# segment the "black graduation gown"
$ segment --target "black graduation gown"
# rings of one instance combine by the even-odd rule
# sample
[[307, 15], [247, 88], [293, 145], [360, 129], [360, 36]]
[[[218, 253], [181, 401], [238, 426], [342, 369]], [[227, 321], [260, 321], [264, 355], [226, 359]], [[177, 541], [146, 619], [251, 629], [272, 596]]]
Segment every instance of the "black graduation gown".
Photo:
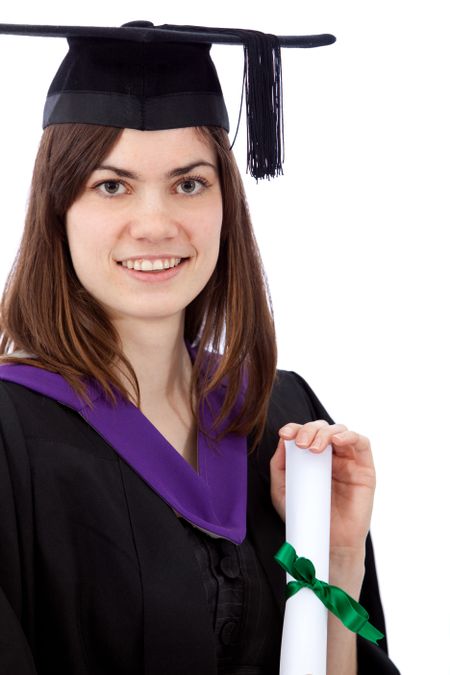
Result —
[[[170, 506], [159, 497], [75, 411], [18, 384], [0, 381], [0, 675], [212, 675], [216, 672], [214, 635], [198, 569], [186, 532]], [[280, 631], [284, 601], [285, 574], [272, 557], [284, 540], [284, 526], [271, 504], [269, 489], [269, 462], [277, 444], [277, 430], [287, 422], [330, 418], [306, 383], [295, 373], [280, 372], [274, 389], [264, 439], [248, 461], [248, 535], [265, 570], [280, 610], [279, 621], [273, 630]], [[367, 541], [366, 572], [360, 601], [370, 614], [371, 623], [386, 633], [370, 537]], [[362, 675], [399, 673], [388, 657], [385, 639], [378, 646], [358, 637], [358, 672]], [[273, 655], [273, 674], [278, 673], [278, 654]]]

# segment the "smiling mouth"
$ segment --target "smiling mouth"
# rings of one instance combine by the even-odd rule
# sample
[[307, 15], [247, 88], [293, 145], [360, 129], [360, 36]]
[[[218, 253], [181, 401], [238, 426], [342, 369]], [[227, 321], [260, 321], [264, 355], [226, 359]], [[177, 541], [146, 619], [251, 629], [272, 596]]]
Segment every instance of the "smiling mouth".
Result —
[[118, 261], [118, 264], [131, 270], [146, 272], [159, 272], [176, 267], [186, 259], [184, 258], [177, 258], [174, 257], [170, 258], [164, 258], [152, 260], [142, 259], [133, 260], [129, 259], [121, 261]]

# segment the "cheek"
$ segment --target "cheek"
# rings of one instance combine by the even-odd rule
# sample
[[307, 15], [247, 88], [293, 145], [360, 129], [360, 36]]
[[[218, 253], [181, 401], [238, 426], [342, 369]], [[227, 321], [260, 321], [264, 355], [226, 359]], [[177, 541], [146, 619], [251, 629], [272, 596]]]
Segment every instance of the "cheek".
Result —
[[223, 214], [221, 204], [210, 211], [206, 217], [204, 216], [196, 225], [197, 236], [200, 247], [202, 248], [204, 252], [209, 252], [211, 256], [216, 256], [220, 246], [220, 239], [221, 235]]
[[221, 239], [221, 221], [213, 224], [210, 222], [207, 224], [202, 232], [201, 242], [199, 244], [199, 250], [208, 261], [210, 267], [214, 268], [218, 258]]
[[85, 244], [84, 245], [84, 240], [86, 236], [86, 228], [82, 225], [87, 222], [86, 220], [86, 215], [81, 205], [76, 203], [71, 206], [66, 215], [66, 234], [70, 252], [74, 263]]
[[69, 248], [73, 263], [75, 268], [79, 265], [86, 265], [90, 260], [94, 259], [98, 260], [99, 256], [104, 257], [108, 244], [106, 235], [108, 231], [103, 222], [95, 218], [92, 213], [85, 213], [85, 210], [80, 206], [75, 205], [69, 209], [66, 218], [66, 231]]

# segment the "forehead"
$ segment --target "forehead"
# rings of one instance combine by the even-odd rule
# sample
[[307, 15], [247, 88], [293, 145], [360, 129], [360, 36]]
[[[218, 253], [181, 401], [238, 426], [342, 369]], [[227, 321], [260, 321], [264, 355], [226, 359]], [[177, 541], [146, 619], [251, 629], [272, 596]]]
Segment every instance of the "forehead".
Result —
[[194, 161], [206, 161], [216, 164], [216, 154], [211, 142], [206, 138], [194, 127], [187, 127], [167, 130], [145, 131], [130, 129], [124, 129], [117, 142], [105, 158], [108, 162], [121, 164], [128, 163], [139, 164], [142, 170], [166, 171], [175, 167], [190, 164]]

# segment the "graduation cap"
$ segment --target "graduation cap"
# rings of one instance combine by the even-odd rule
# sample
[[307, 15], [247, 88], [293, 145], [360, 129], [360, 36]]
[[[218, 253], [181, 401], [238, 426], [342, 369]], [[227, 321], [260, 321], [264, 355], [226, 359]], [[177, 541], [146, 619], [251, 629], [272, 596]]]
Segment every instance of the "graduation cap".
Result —
[[0, 24], [0, 33], [28, 36], [68, 38], [69, 50], [50, 85], [44, 110], [43, 126], [64, 123], [86, 123], [144, 130], [155, 130], [195, 126], [219, 126], [229, 132], [229, 121], [218, 77], [209, 53], [212, 44], [241, 44], [244, 48], [244, 88], [246, 96], [247, 132], [247, 169], [256, 179], [272, 177], [281, 174], [284, 150], [281, 63], [281, 47], [295, 47], [310, 48], [332, 44], [336, 40], [333, 35], [291, 36], [279, 37], [249, 30], [167, 25], [156, 26], [146, 21], [134, 21], [119, 27], [100, 27]]

